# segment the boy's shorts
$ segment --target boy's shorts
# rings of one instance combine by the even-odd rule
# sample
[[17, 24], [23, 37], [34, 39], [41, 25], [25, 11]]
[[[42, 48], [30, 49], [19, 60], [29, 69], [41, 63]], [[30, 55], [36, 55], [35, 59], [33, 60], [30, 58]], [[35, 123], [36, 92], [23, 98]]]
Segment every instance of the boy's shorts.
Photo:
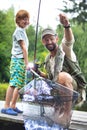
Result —
[[19, 89], [23, 87], [24, 87], [25, 83], [25, 66], [24, 59], [20, 58], [13, 58], [11, 59], [10, 70], [10, 82], [9, 80], [10, 86], [17, 87]]

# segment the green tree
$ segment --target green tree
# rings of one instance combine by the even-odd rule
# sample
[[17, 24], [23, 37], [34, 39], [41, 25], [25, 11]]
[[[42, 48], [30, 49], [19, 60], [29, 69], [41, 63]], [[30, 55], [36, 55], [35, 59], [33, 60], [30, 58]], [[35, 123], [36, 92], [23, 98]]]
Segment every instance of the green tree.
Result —
[[27, 32], [26, 30], [29, 41], [29, 55], [28, 53], [29, 57], [29, 61], [34, 59], [34, 54], [35, 40], [35, 31], [34, 26], [30, 25], [27, 30]]
[[[87, 48], [86, 50], [87, 46], [87, 42], [86, 44], [87, 38], [87, 32], [86, 30], [84, 34], [84, 32], [80, 25], [77, 25], [73, 27], [74, 37], [75, 35], [75, 40], [74, 49], [76, 54], [79, 61], [80, 66], [82, 70], [82, 71], [84, 74], [86, 78], [87, 81], [87, 68], [86, 70], [87, 66]], [[86, 24], [85, 26], [87, 26]]]
[[9, 74], [8, 70], [10, 61], [11, 54], [12, 38], [12, 34], [15, 27], [14, 20], [14, 8], [12, 7], [10, 8], [6, 11], [0, 11], [0, 81], [4, 82], [9, 80]]
[[78, 0], [80, 1], [76, 0], [67, 0], [65, 1], [66, 0], [62, 1], [65, 3], [64, 8], [65, 9], [60, 9], [63, 11], [70, 14], [72, 18], [73, 22], [77, 22], [78, 24], [82, 25], [83, 30], [85, 31], [85, 25], [87, 21], [87, 0]]

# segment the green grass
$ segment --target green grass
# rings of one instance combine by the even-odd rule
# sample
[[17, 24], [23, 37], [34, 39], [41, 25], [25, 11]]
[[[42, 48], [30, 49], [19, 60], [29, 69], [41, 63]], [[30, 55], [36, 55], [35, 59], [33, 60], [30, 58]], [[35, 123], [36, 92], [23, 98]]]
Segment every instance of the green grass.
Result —
[[5, 100], [6, 91], [9, 84], [7, 83], [0, 83], [0, 100]]

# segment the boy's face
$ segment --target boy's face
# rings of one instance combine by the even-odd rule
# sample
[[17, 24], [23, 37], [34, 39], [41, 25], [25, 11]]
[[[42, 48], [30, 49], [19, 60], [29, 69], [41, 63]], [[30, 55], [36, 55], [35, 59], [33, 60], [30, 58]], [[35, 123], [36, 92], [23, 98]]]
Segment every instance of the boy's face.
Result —
[[22, 19], [18, 22], [18, 26], [20, 26], [22, 28], [26, 28], [29, 24], [29, 18], [25, 17], [27, 18]]
[[42, 40], [43, 45], [47, 47], [46, 48], [50, 51], [56, 50], [55, 49], [57, 45], [58, 40], [58, 36], [49, 35], [49, 34], [45, 36]]

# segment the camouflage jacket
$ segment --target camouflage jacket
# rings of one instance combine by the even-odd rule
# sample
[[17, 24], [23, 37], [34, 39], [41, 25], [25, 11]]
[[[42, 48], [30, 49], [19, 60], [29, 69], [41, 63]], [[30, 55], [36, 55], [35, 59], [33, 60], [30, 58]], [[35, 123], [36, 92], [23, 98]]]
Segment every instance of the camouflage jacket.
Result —
[[54, 69], [54, 77], [51, 70], [50, 57], [50, 53], [46, 58], [45, 64], [46, 62], [45, 66], [46, 72], [47, 70], [48, 77], [50, 80], [55, 81], [59, 78], [58, 77], [59, 72], [64, 71], [69, 73], [76, 81], [79, 87], [81, 87], [85, 88], [87, 84], [87, 83], [83, 75], [79, 66], [78, 61], [74, 62], [68, 58], [67, 58], [65, 54], [65, 57], [61, 50], [59, 46], [59, 48], [56, 54], [54, 62], [55, 62]]

